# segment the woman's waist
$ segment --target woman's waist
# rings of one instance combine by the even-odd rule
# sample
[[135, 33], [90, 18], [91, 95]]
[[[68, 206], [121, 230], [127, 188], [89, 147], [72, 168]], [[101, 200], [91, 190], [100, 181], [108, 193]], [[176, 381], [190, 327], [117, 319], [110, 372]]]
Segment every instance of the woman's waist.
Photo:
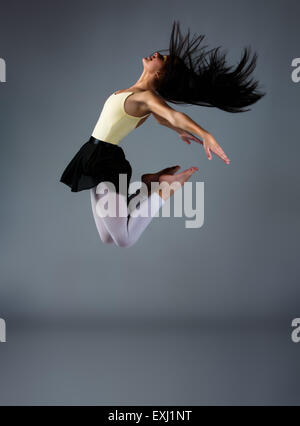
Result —
[[89, 142], [96, 145], [100, 143], [101, 145], [106, 146], [106, 145], [112, 147], [121, 148], [118, 145], [118, 144], [112, 142], [106, 141], [99, 139], [95, 138], [94, 136], [90, 136], [90, 139], [87, 141]]

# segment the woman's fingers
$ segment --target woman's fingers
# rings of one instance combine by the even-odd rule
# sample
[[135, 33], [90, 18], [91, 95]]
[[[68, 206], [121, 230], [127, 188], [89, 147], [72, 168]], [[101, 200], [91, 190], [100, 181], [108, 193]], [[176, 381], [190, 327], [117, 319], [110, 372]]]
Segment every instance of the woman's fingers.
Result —
[[224, 162], [229, 163], [230, 161], [229, 159], [221, 147], [219, 147], [221, 146], [217, 147], [216, 153]]
[[188, 144], [191, 144], [191, 142], [185, 138], [182, 138], [183, 141]]
[[188, 144], [191, 144], [190, 140], [192, 140], [198, 143], [202, 144], [208, 159], [212, 161], [212, 152], [219, 156], [227, 165], [231, 162], [223, 150], [213, 137], [214, 136], [210, 135], [202, 140], [196, 137], [192, 134], [187, 132], [183, 132], [179, 135], [183, 141]]
[[212, 159], [212, 155], [211, 155], [209, 147], [205, 145], [204, 148], [207, 156], [210, 161]]
[[183, 141], [189, 144], [191, 144], [191, 141], [194, 141], [198, 143], [203, 144], [203, 141], [198, 138], [191, 133], [186, 131], [185, 131], [178, 132], [179, 135]]
[[185, 143], [190, 144], [191, 144], [191, 143], [186, 136], [181, 136], [181, 138]]
[[194, 136], [192, 136], [191, 139], [198, 143], [203, 144], [203, 141]]
[[214, 152], [217, 155], [227, 164], [231, 163], [229, 159], [223, 150], [219, 145], [216, 145], [208, 147], [209, 146], [205, 145], [204, 148], [208, 158], [210, 161], [212, 158], [212, 156], [210, 151]]
[[230, 161], [229, 159], [219, 144], [215, 141], [214, 142], [214, 143], [210, 145], [210, 149], [217, 155], [225, 162], [228, 164]]
[[207, 134], [203, 137], [204, 143], [204, 147], [206, 152], [209, 159], [211, 159], [211, 155], [209, 151], [207, 150], [210, 150], [220, 157], [227, 165], [231, 162], [223, 150], [212, 135], [211, 134]]

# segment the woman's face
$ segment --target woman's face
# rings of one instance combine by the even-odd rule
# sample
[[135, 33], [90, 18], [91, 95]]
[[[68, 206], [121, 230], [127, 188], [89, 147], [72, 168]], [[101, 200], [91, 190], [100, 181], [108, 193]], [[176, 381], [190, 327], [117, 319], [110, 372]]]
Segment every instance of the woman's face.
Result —
[[168, 59], [168, 55], [161, 55], [159, 52], [155, 52], [153, 55], [146, 57], [143, 58], [143, 61], [144, 69], [152, 73], [158, 72], [162, 71]]

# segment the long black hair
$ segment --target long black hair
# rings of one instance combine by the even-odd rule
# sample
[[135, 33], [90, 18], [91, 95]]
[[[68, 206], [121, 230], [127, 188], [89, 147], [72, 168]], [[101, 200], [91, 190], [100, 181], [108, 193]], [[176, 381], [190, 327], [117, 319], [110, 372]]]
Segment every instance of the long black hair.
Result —
[[245, 47], [240, 60], [234, 69], [226, 64], [226, 53], [220, 51], [221, 46], [208, 50], [207, 46], [202, 43], [206, 35], [201, 35], [190, 40], [190, 29], [184, 38], [180, 30], [180, 23], [176, 19], [173, 23], [169, 46], [168, 50], [159, 50], [159, 52], [168, 52], [170, 57], [163, 70], [163, 74], [157, 83], [156, 90], [165, 100], [175, 104], [190, 104], [217, 108], [232, 113], [245, 112], [251, 109], [243, 109], [255, 103], [267, 94], [257, 90], [258, 82], [249, 78], [256, 66], [257, 52], [250, 58], [251, 48]]

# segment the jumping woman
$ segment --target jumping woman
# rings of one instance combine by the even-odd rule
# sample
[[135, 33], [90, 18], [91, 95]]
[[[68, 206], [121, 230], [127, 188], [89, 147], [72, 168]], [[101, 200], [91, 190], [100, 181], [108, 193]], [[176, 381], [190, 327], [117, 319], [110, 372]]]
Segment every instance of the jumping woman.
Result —
[[[199, 169], [194, 166], [178, 174], [179, 164], [151, 174], [144, 174], [141, 178], [142, 186], [147, 188], [148, 192], [138, 191], [130, 196], [128, 190], [132, 172], [131, 166], [119, 144], [123, 138], [140, 125], [152, 114], [158, 123], [174, 130], [184, 142], [190, 144], [192, 140], [202, 145], [208, 159], [212, 160], [212, 152], [229, 166], [230, 160], [212, 135], [184, 113], [180, 112], [168, 105], [166, 101], [176, 104], [187, 104], [218, 108], [224, 111], [234, 113], [250, 111], [246, 108], [259, 100], [266, 94], [257, 90], [258, 82], [249, 78], [256, 67], [257, 53], [250, 58], [250, 48], [245, 47], [239, 62], [234, 69], [226, 64], [226, 54], [220, 52], [220, 47], [209, 50], [201, 44], [205, 36], [201, 35], [191, 40], [189, 29], [184, 39], [181, 33], [179, 22], [174, 20], [168, 50], [156, 51], [153, 55], [143, 58], [143, 71], [139, 79], [129, 88], [112, 93], [106, 101], [90, 138], [80, 149], [65, 169], [60, 180], [71, 188], [72, 193], [89, 189], [93, 215], [101, 240], [106, 243], [114, 243], [120, 247], [131, 247], [138, 239], [167, 199], [191, 177]], [[126, 187], [125, 192], [120, 186], [120, 176], [126, 178]], [[104, 197], [109, 206], [108, 213], [104, 213]], [[130, 211], [129, 204], [134, 204], [137, 208]]]

